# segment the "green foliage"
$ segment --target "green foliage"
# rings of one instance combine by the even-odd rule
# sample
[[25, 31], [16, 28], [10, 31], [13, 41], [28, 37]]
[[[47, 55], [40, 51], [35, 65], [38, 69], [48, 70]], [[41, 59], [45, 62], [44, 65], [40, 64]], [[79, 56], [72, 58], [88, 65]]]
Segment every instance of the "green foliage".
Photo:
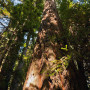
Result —
[[[90, 3], [86, 0], [85, 1], [79, 0], [83, 2], [75, 3], [71, 0], [62, 0], [62, 3], [60, 0], [56, 0], [58, 1], [57, 9], [58, 8], [59, 13], [63, 26], [64, 32], [62, 32], [62, 36], [63, 36], [61, 39], [62, 43], [65, 39], [66, 41], [67, 46], [68, 44], [68, 52], [71, 53], [72, 57], [72, 61], [73, 60], [75, 64], [77, 69], [79, 70], [80, 67], [79, 66], [78, 62], [84, 62], [84, 64], [88, 65], [83, 67], [85, 68], [88, 68], [89, 58], [90, 58], [89, 55], [90, 53], [89, 52], [90, 48], [89, 50], [90, 44], [89, 45], [90, 41], [90, 29], [89, 31], [90, 25], [89, 26], [90, 22], [90, 16], [89, 18], [90, 12]], [[66, 48], [60, 48], [64, 50]], [[89, 72], [87, 69], [86, 72]], [[89, 86], [90, 88], [90, 85]]]
[[61, 49], [63, 50], [68, 51], [67, 46], [66, 44], [64, 49], [62, 46]]
[[[46, 72], [49, 76], [52, 76], [63, 71], [64, 70], [66, 70], [68, 66], [72, 56], [70, 55], [66, 55], [68, 56], [64, 56], [58, 60], [54, 60], [50, 62], [53, 64], [52, 67], [49, 68], [48, 72]], [[48, 74], [48, 73], [49, 73], [50, 74]]]

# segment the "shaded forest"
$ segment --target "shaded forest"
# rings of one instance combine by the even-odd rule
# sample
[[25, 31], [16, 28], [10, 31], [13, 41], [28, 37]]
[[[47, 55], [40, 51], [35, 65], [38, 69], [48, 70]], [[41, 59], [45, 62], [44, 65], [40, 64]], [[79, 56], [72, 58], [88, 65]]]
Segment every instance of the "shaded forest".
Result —
[[90, 88], [90, 1], [88, 0], [19, 0], [15, 2], [17, 0], [0, 0], [0, 90], [89, 90]]

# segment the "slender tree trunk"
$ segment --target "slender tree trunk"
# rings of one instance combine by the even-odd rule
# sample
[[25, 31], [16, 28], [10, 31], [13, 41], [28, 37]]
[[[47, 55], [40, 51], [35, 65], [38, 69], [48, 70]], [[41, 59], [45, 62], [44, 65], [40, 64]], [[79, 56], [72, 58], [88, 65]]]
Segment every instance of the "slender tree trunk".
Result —
[[[30, 63], [30, 66], [27, 73], [26, 80], [23, 87], [23, 90], [79, 90], [82, 88], [78, 85], [80, 85], [77, 79], [78, 75], [79, 75], [77, 71], [76, 67], [73, 61], [71, 61], [66, 71], [65, 69], [62, 73], [51, 76], [48, 76], [48, 73], [50, 73], [50, 70], [53, 65], [53, 62], [51, 61], [58, 59], [58, 57], [62, 56], [62, 53], [60, 49], [62, 44], [58, 42], [58, 39], [61, 37], [62, 27], [61, 23], [60, 23], [58, 14], [56, 8], [55, 1], [53, 0], [46, 0], [43, 12], [43, 16], [41, 24], [41, 29], [38, 35], [38, 36], [34, 50], [33, 59], [32, 58], [32, 63]], [[44, 71], [43, 72], [43, 73], [40, 72]], [[84, 90], [83, 88], [82, 90]]]
[[[24, 66], [23, 55], [27, 55], [26, 54], [28, 47], [30, 39], [31, 33], [29, 32], [27, 36], [26, 45], [27, 46], [23, 48], [23, 51], [21, 57], [19, 61], [19, 63], [15, 71], [14, 70], [13, 79], [10, 86], [10, 90], [19, 90], [20, 89], [21, 90], [21, 87], [23, 87], [22, 84], [22, 82], [24, 82], [22, 75], [17, 75], [20, 71], [21, 73]], [[18, 85], [19, 85], [19, 86], [18, 87]]]
[[20, 48], [21, 43], [19, 43], [23, 41], [24, 33], [22, 32], [23, 33], [17, 32], [17, 40], [12, 44], [11, 45], [9, 52], [8, 50], [8, 54], [5, 58], [5, 61], [2, 66], [0, 73], [0, 83], [1, 81], [0, 86], [0, 90], [7, 90], [9, 85], [10, 79], [13, 73], [13, 68], [15, 64], [15, 62], [18, 56], [18, 51]]

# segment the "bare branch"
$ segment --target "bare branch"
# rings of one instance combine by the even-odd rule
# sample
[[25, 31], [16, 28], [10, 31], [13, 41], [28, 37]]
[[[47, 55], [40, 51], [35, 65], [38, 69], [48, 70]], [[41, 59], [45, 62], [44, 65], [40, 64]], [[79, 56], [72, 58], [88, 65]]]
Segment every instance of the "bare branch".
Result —
[[1, 21], [0, 23], [5, 29], [6, 27]]

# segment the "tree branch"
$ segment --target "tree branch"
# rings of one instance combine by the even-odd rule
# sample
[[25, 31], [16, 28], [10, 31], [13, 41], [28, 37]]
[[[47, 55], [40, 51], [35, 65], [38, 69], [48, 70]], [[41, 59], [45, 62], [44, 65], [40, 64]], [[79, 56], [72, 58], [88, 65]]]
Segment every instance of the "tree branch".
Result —
[[0, 23], [3, 27], [4, 26], [5, 29], [6, 27], [1, 21]]

